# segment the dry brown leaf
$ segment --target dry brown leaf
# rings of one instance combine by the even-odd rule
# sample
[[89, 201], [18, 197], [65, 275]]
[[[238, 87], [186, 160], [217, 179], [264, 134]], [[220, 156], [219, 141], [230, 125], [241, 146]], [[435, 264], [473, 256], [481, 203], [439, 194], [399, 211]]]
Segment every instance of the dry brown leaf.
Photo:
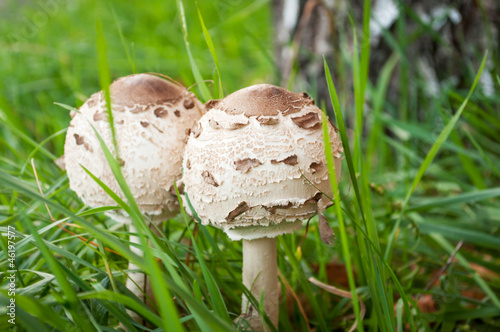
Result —
[[329, 225], [327, 219], [324, 215], [320, 213], [319, 216], [319, 229], [321, 240], [326, 244], [332, 246], [334, 242], [335, 236], [333, 230]]
[[436, 312], [437, 308], [435, 303], [432, 297], [432, 295], [428, 294], [424, 294], [418, 299], [417, 304], [419, 308], [422, 313], [429, 313]]

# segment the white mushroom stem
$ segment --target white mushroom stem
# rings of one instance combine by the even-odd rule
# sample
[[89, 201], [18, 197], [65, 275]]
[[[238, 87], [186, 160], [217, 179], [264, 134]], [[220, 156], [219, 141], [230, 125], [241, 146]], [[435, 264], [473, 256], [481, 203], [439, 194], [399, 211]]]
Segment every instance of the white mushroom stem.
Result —
[[[149, 276], [142, 272], [132, 272], [128, 274], [129, 277], [126, 282], [126, 287], [150, 308], [153, 308], [156, 304]], [[131, 246], [130, 250], [142, 258], [144, 256], [143, 251], [135, 246]], [[135, 235], [130, 235], [129, 240], [132, 243], [137, 244], [141, 244], [139, 236]], [[132, 311], [126, 310], [135, 321], [141, 322], [142, 320], [139, 315]], [[140, 268], [131, 261], [130, 260], [128, 268], [130, 270], [137, 270]], [[137, 234], [138, 232], [136, 228], [131, 223], [128, 230], [132, 234]], [[150, 224], [150, 228], [155, 235], [160, 235], [156, 227]], [[148, 244], [152, 244], [150, 240]]]
[[[265, 312], [275, 327], [278, 328], [279, 308], [279, 297], [280, 291], [277, 273], [277, 255], [276, 238], [266, 238], [250, 240], [243, 240], [243, 270], [242, 275], [243, 283], [251, 292], [256, 299], [260, 302], [262, 294], [264, 299], [263, 307]], [[256, 331], [264, 331], [263, 322], [259, 314], [258, 308], [254, 308], [247, 298], [243, 295], [242, 304], [242, 311], [248, 318], [251, 327]]]

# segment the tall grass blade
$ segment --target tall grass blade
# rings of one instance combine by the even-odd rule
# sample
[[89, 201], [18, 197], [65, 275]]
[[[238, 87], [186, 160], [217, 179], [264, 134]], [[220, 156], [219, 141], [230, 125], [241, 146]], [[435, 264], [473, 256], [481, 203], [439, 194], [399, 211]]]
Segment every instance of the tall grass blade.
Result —
[[113, 7], [111, 5], [111, 11], [113, 15], [113, 19], [119, 35], [121, 43], [132, 71], [133, 74], [137, 73], [136, 64], [133, 58], [125, 40], [125, 38], [123, 34], [122, 28], [119, 21], [115, 11]]
[[179, 315], [174, 305], [172, 298], [168, 289], [169, 288], [162, 275], [159, 264], [155, 261], [148, 245], [147, 239], [142, 231], [146, 230], [146, 235], [149, 230], [149, 236], [154, 238], [150, 229], [146, 226], [139, 207], [133, 195], [128, 186], [117, 161], [112, 155], [98, 132], [93, 128], [95, 134], [99, 141], [102, 150], [117, 182], [127, 200], [131, 219], [138, 232], [144, 254], [146, 269], [149, 273], [154, 294], [157, 299], [163, 299], [158, 302], [161, 315], [163, 319], [161, 324], [166, 331], [185, 331], [179, 320]]
[[69, 306], [69, 310], [72, 314], [76, 326], [92, 326], [87, 316], [80, 314], [85, 310], [82, 308], [83, 304], [78, 299], [76, 292], [67, 279], [61, 267], [54, 257], [50, 252], [36, 229], [29, 221], [25, 221], [25, 225], [33, 237], [36, 244], [58, 282], [61, 291], [65, 296]]
[[213, 98], [207, 86], [194, 59], [191, 51], [189, 39], [188, 34], [186, 18], [184, 9], [183, 0], [176, 0], [178, 10], [181, 21], [181, 25], [185, 44], [190, 62], [192, 71], [195, 79], [198, 84], [198, 88], [204, 101], [207, 101]]
[[335, 171], [335, 168], [331, 146], [330, 137], [327, 118], [324, 112], [322, 114], [322, 123], [324, 147], [330, 181], [334, 197], [336, 214], [338, 219], [341, 243], [348, 277], [348, 280], [352, 296], [352, 303], [357, 323], [357, 329], [359, 332], [363, 332], [363, 325], [361, 319], [359, 302], [356, 290], [356, 286], [353, 273], [347, 235], [342, 213], [340, 197], [338, 189], [338, 184]]
[[216, 68], [217, 74], [217, 79], [216, 83], [218, 86], [218, 94], [215, 98], [220, 99], [224, 98], [224, 93], [222, 83], [222, 79], [220, 71], [219, 63], [214, 45], [210, 35], [206, 27], [201, 13], [197, 5], [197, 9], [198, 15], [201, 25], [204, 36], [206, 42], [213, 60]]
[[210, 296], [210, 300], [212, 304], [217, 315], [225, 321], [230, 322], [229, 315], [228, 317], [227, 309], [221, 294], [210, 271], [207, 266], [189, 225], [188, 219], [186, 215], [180, 195], [176, 184], [174, 184], [180, 207], [188, 232], [193, 244], [195, 250], [196, 256], [200, 265], [202, 272], [204, 278], [208, 288]]
[[107, 115], [111, 130], [113, 146], [115, 155], [116, 157], [119, 154], [113, 115], [111, 103], [111, 99], [110, 90], [111, 78], [107, 58], [106, 51], [107, 45], [104, 36], [102, 28], [102, 24], [101, 20], [96, 21], [97, 42], [98, 62], [98, 66], [99, 80], [106, 106]]

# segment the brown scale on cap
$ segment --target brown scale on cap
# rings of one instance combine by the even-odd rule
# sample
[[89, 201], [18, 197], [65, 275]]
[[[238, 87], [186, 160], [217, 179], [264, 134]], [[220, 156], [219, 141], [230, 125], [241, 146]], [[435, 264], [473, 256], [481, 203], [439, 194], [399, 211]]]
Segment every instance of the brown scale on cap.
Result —
[[199, 122], [195, 122], [192, 128], [191, 129], [191, 133], [193, 133], [194, 138], [198, 138], [202, 132], [204, 130]]
[[194, 106], [194, 101], [190, 99], [186, 99], [183, 103], [184, 108], [187, 109], [192, 109], [195, 105]]
[[118, 105], [113, 105], [113, 107], [112, 107], [114, 111], [119, 112], [123, 112], [125, 111], [125, 107]]
[[180, 111], [179, 110], [175, 110], [174, 113], [176, 117], [180, 117]]
[[323, 163], [321, 162], [314, 162], [310, 164], [309, 168], [311, 169], [311, 173], [313, 174], [319, 171], [323, 165]]
[[143, 112], [147, 110], [147, 107], [143, 107], [142, 105], [136, 105], [136, 106], [129, 110], [132, 113], [139, 113]]
[[247, 202], [244, 201], [240, 203], [239, 204], [235, 209], [230, 212], [226, 218], [226, 221], [229, 222], [233, 221], [234, 219], [235, 218], [241, 214], [249, 210], [250, 208], [247, 203]]
[[299, 117], [293, 117], [292, 120], [296, 125], [304, 129], [308, 129], [313, 130], [319, 129], [321, 126], [321, 121], [318, 114], [315, 112], [311, 112]]
[[86, 103], [87, 103], [88, 107], [93, 107], [97, 105], [99, 98], [99, 93], [96, 93], [92, 95]]
[[168, 115], [168, 111], [162, 107], [159, 107], [154, 110], [154, 115], [159, 118], [163, 118], [167, 116]]
[[257, 116], [257, 121], [262, 125], [277, 125], [279, 122], [279, 118], [272, 117], [268, 117], [260, 116], [258, 118]]
[[321, 192], [317, 192], [314, 196], [308, 199], [303, 203], [305, 204], [317, 204], [322, 197], [323, 194]]
[[243, 173], [247, 173], [251, 168], [256, 167], [263, 164], [262, 163], [262, 162], [254, 158], [245, 158], [243, 159], [239, 159], [234, 161], [235, 169], [242, 172]]
[[140, 121], [141, 126], [145, 128], [149, 126], [150, 123], [146, 121]]
[[155, 128], [158, 132], [163, 133], [165, 132], [162, 130], [156, 125], [152, 123], [150, 123], [153, 127], [154, 128]]
[[215, 179], [211, 173], [207, 171], [203, 171], [201, 175], [206, 183], [214, 186], [217, 187], [219, 186], [218, 182]]
[[76, 145], [83, 145], [86, 150], [92, 153], [93, 152], [93, 148], [92, 147], [89, 143], [85, 142], [85, 140], [83, 136], [76, 134], [73, 135], [75, 139]]
[[218, 122], [214, 120], [210, 119], [209, 122], [210, 126], [215, 129], [219, 129], [220, 127], [220, 126], [219, 122]]
[[289, 156], [283, 159], [278, 161], [279, 160], [271, 160], [272, 165], [273, 164], [284, 163], [284, 164], [292, 166], [298, 164], [298, 158], [296, 154]]
[[[138, 74], [136, 75], [132, 75], [125, 78], [121, 78], [112, 83], [110, 87], [110, 92], [113, 98], [113, 103], [120, 106], [131, 107], [138, 105], [158, 104], [169, 101], [173, 103], [176, 101], [180, 100], [185, 89], [182, 87], [157, 76], [146, 74]], [[170, 96], [167, 98], [164, 96]]]
[[93, 151], [93, 149], [91, 145], [86, 142], [84, 144], [84, 148], [88, 151], [92, 153]]
[[209, 100], [209, 101], [205, 103], [205, 110], [208, 111], [211, 109], [221, 101], [220, 99], [216, 99], [214, 100]]
[[243, 114], [248, 117], [255, 116], [275, 116], [281, 113], [285, 115], [299, 112], [304, 106], [313, 104], [312, 100], [300, 93], [294, 93], [283, 88], [268, 84], [259, 84], [235, 92], [220, 101], [212, 101], [211, 108], [219, 108], [229, 114], [234, 115]]
[[107, 115], [103, 112], [96, 111], [93, 116], [93, 120], [96, 122], [97, 121], [105, 120], [107, 119]]
[[74, 134], [74, 138], [75, 138], [76, 145], [80, 145], [84, 144], [84, 137], [77, 134]]
[[285, 205], [279, 205], [267, 206], [263, 206], [263, 208], [267, 211], [272, 214], [274, 214], [276, 213], [276, 209], [289, 209], [293, 207], [295, 205], [291, 202], [289, 202]]

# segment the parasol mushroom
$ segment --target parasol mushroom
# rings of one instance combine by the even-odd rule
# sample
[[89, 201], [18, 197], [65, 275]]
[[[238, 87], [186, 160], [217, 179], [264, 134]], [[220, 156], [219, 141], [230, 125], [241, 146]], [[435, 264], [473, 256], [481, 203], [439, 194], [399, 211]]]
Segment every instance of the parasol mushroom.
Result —
[[[202, 115], [203, 106], [195, 96], [179, 83], [168, 81], [152, 74], [137, 74], [119, 78], [110, 85], [111, 105], [117, 144], [123, 174], [140, 209], [151, 221], [157, 224], [177, 215], [179, 207], [173, 185], [181, 176], [182, 155], [185, 147], [188, 130]], [[88, 206], [97, 207], [116, 205], [115, 201], [83, 170], [82, 165], [103, 182], [123, 200], [124, 196], [108, 164], [92, 127], [94, 127], [112, 152], [112, 134], [103, 91], [93, 95], [79, 108], [79, 112], [72, 112], [72, 118], [66, 135], [64, 162], [71, 188]], [[144, 294], [150, 298], [151, 292], [147, 277], [142, 273], [130, 273], [126, 285], [131, 291], [144, 301]], [[122, 210], [114, 210], [106, 212], [110, 217], [119, 222], [130, 223], [130, 217]], [[138, 238], [133, 235], [136, 231], [130, 224], [130, 242], [139, 243]], [[129, 263], [129, 269], [136, 269], [136, 265]], [[138, 248], [131, 248], [138, 254], [142, 253]], [[154, 225], [148, 225], [154, 230]]]
[[[277, 277], [276, 236], [289, 233], [301, 227], [302, 222], [332, 203], [323, 193], [332, 198], [332, 191], [328, 177], [321, 124], [321, 111], [307, 94], [294, 93], [282, 88], [266, 84], [259, 84], [240, 90], [221, 100], [211, 101], [206, 104], [208, 111], [192, 130], [184, 154], [182, 183], [191, 205], [203, 224], [209, 224], [222, 229], [233, 240], [243, 240], [243, 283], [258, 300], [264, 295], [263, 309], [276, 328], [278, 320], [280, 290]], [[252, 307], [244, 295], [241, 308], [246, 315], [252, 328], [259, 331], [264, 328], [257, 310]], [[341, 143], [334, 127], [328, 123], [337, 178], [340, 174]]]

